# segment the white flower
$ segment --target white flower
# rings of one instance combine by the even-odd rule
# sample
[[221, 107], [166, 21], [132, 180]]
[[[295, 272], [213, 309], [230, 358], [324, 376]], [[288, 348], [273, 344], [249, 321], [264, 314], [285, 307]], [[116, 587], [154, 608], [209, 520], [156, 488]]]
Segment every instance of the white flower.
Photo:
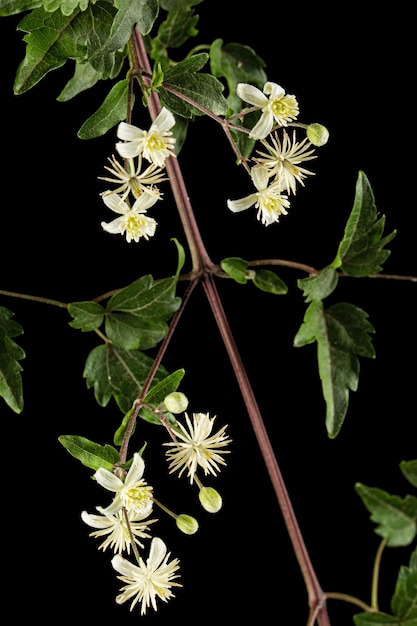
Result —
[[262, 143], [268, 151], [267, 153], [258, 151], [259, 157], [254, 160], [268, 168], [270, 177], [274, 177], [281, 182], [282, 189], [290, 193], [296, 194], [296, 181], [303, 185], [303, 180], [308, 175], [313, 175], [314, 173], [298, 165], [303, 162], [317, 158], [311, 145], [306, 137], [301, 143], [296, 141], [296, 133], [294, 130], [292, 141], [285, 130], [283, 132], [283, 140], [281, 141], [276, 132], [271, 138], [272, 146], [264, 139]]
[[113, 515], [124, 507], [128, 512], [132, 511], [145, 517], [151, 513], [153, 505], [152, 488], [142, 478], [145, 465], [140, 453], [135, 453], [133, 457], [133, 461], [127, 474], [124, 481], [108, 470], [103, 468], [99, 468], [94, 475], [95, 478], [100, 485], [106, 489], [117, 493], [112, 502], [107, 508], [97, 507], [97, 510], [104, 515]]
[[132, 207], [126, 202], [116, 193], [103, 195], [103, 200], [107, 207], [121, 216], [108, 223], [101, 221], [101, 225], [104, 230], [112, 234], [126, 234], [126, 239], [129, 244], [133, 239], [137, 243], [141, 237], [148, 239], [155, 234], [157, 223], [154, 219], [147, 216], [146, 213], [147, 209], [154, 205], [159, 198], [149, 194], [142, 194], [134, 203]]
[[106, 191], [101, 195], [104, 196], [114, 193], [121, 194], [121, 198], [125, 200], [131, 192], [136, 199], [143, 193], [147, 193], [160, 199], [162, 195], [160, 191], [155, 185], [167, 179], [162, 170], [152, 163], [142, 173], [142, 155], [139, 155], [138, 162], [136, 166], [133, 158], [126, 159], [126, 167], [119, 163], [114, 156], [108, 159], [113, 167], [104, 166], [114, 177], [99, 177], [101, 180], [119, 185], [112, 191]]
[[242, 100], [259, 108], [263, 111], [257, 123], [251, 131], [249, 137], [256, 139], [263, 139], [271, 132], [274, 122], [280, 126], [287, 126], [288, 122], [295, 120], [299, 112], [298, 104], [295, 96], [286, 94], [284, 89], [279, 85], [273, 82], [266, 82], [263, 88], [263, 92], [254, 86], [246, 83], [239, 83], [237, 86], [237, 94]]
[[267, 168], [262, 165], [256, 165], [251, 170], [251, 177], [257, 192], [238, 200], [228, 200], [227, 205], [230, 210], [234, 212], [239, 212], [247, 209], [254, 205], [258, 210], [257, 217], [265, 225], [269, 225], [274, 222], [278, 221], [281, 214], [287, 214], [286, 209], [289, 207], [290, 203], [286, 195], [282, 195], [282, 189], [280, 180], [269, 183], [269, 173]]
[[123, 122], [119, 124], [117, 132], [118, 138], [125, 141], [116, 144], [116, 148], [121, 156], [125, 158], [133, 158], [143, 153], [144, 158], [161, 168], [165, 167], [165, 161], [168, 156], [175, 156], [173, 149], [175, 142], [171, 129], [175, 124], [175, 119], [173, 115], [169, 110], [163, 108], [150, 127], [149, 131], [145, 131], [133, 125]]
[[179, 469], [179, 477], [188, 468], [189, 483], [193, 483], [195, 473], [199, 465], [204, 471], [205, 475], [209, 474], [216, 475], [216, 470], [220, 471], [219, 464], [227, 465], [221, 456], [230, 452], [226, 450], [220, 450], [232, 442], [225, 434], [227, 426], [223, 426], [216, 434], [211, 435], [215, 415], [212, 419], [206, 413], [193, 413], [193, 423], [185, 413], [188, 430], [181, 423], [177, 423], [178, 427], [174, 431], [177, 441], [163, 444], [171, 448], [166, 454], [171, 474]]
[[165, 602], [174, 595], [170, 588], [174, 586], [181, 587], [181, 583], [173, 582], [173, 579], [178, 578], [179, 560], [175, 559], [169, 562], [170, 553], [167, 554], [167, 547], [160, 538], [156, 537], [151, 542], [149, 557], [146, 562], [140, 559], [139, 565], [135, 565], [119, 555], [113, 557], [112, 562], [113, 568], [121, 574], [118, 579], [127, 584], [121, 589], [121, 593], [116, 598], [116, 603], [121, 604], [132, 598], [131, 611], [138, 602], [141, 602], [141, 615], [145, 614], [148, 607], [152, 605], [153, 609], [157, 610], [156, 598], [159, 598]]
[[[129, 527], [136, 544], [143, 548], [144, 546], [137, 538], [149, 538], [152, 536], [147, 532], [149, 525], [157, 521], [156, 519], [143, 521], [147, 514], [139, 513], [132, 511], [126, 512], [121, 509], [115, 515], [98, 515], [90, 514], [85, 511], [81, 512], [81, 517], [84, 522], [97, 530], [91, 533], [90, 536], [95, 537], [106, 537], [102, 544], [98, 547], [104, 551], [108, 548], [112, 549], [116, 553], [121, 554], [125, 549], [129, 555], [132, 541]], [[129, 525], [126, 520], [126, 514], [128, 518]]]

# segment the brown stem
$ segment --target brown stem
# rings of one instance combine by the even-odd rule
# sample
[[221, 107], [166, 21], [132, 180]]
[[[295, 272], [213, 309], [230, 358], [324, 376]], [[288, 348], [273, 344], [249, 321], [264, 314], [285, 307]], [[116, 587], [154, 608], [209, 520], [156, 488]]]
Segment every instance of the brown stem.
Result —
[[[301, 534], [291, 502], [250, 383], [236, 345], [224, 310], [211, 273], [216, 266], [208, 256], [200, 234], [193, 210], [188, 198], [187, 191], [177, 159], [170, 157], [167, 161], [167, 169], [179, 213], [193, 260], [193, 271], [195, 276], [201, 276], [206, 295], [235, 373], [243, 399], [247, 408], [262, 456], [272, 482], [303, 578], [306, 586], [310, 607], [317, 616], [318, 626], [330, 626], [324, 594], [319, 584]], [[142, 38], [137, 27], [133, 36], [138, 64], [147, 72], [152, 73]], [[157, 94], [153, 92], [149, 97], [148, 104], [151, 117], [155, 119], [162, 108]]]

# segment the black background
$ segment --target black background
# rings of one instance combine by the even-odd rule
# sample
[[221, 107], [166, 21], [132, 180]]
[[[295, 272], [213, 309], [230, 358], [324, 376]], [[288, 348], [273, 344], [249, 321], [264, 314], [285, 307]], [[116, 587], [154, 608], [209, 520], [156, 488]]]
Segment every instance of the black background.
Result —
[[[222, 493], [225, 507], [215, 516], [204, 513], [186, 480], [168, 476], [161, 446], [163, 433], [144, 423], [138, 431], [137, 446], [149, 439], [147, 477], [166, 506], [198, 516], [201, 530], [191, 538], [178, 532], [170, 519], [159, 514], [158, 533], [181, 560], [181, 588], [174, 599], [143, 617], [113, 603], [119, 587], [107, 553], [101, 554], [79, 514], [107, 501], [107, 495], [90, 479], [92, 473], [68, 455], [56, 439], [61, 434], [77, 434], [108, 444], [121, 416], [112, 401], [106, 409], [98, 407], [82, 376], [85, 359], [97, 342], [95, 336], [70, 329], [66, 310], [1, 296], [0, 304], [12, 310], [25, 331], [18, 341], [28, 355], [22, 363], [26, 406], [19, 417], [3, 405], [5, 522], [14, 556], [7, 586], [22, 595], [13, 607], [21, 618], [119, 619], [126, 623], [156, 624], [164, 620], [237, 622], [244, 618], [302, 625], [307, 622], [308, 604], [303, 582], [238, 389], [202, 289], [196, 289], [163, 363], [169, 371], [185, 367], [183, 390], [190, 397], [190, 409], [218, 415], [218, 424], [228, 423], [233, 445], [226, 470], [210, 483]], [[256, 219], [254, 209], [235, 216], [226, 208], [226, 199], [242, 197], [252, 190], [246, 174], [237, 168], [221, 129], [208, 119], [196, 119], [179, 159], [206, 246], [214, 263], [227, 256], [289, 259], [320, 268], [332, 261], [352, 206], [359, 169], [370, 179], [379, 213], [386, 215], [386, 232], [398, 231], [383, 272], [416, 276], [413, 120], [411, 26], [401, 8], [364, 14], [347, 2], [330, 9], [323, 3], [302, 12], [267, 2], [244, 8], [242, 4], [208, 0], [195, 8], [200, 17], [195, 45], [219, 39], [250, 45], [265, 60], [267, 77], [298, 97], [302, 122], [319, 122], [329, 127], [331, 138], [311, 167], [316, 173], [294, 199], [288, 216], [266, 229]], [[351, 395], [348, 415], [339, 437], [329, 441], [324, 428], [325, 408], [321, 393], [314, 345], [295, 350], [291, 345], [306, 308], [295, 281], [304, 274], [284, 269], [279, 273], [290, 287], [288, 296], [276, 297], [226, 281], [217, 283], [289, 491], [310, 556], [323, 590], [349, 593], [369, 602], [373, 560], [379, 541], [366, 510], [353, 488], [357, 481], [403, 496], [412, 489], [399, 471], [400, 460], [416, 458], [415, 437], [415, 283], [380, 279], [341, 279], [334, 298], [363, 307], [375, 329], [376, 360], [362, 359], [359, 390]], [[186, 244], [170, 197], [159, 210], [157, 235], [151, 242], [127, 245], [124, 239], [104, 233], [99, 223], [112, 217], [99, 197], [104, 164], [114, 149], [115, 134], [84, 142], [75, 137], [80, 126], [97, 109], [109, 89], [107, 82], [65, 104], [55, 100], [74, 70], [70, 64], [50, 74], [29, 93], [13, 96], [13, 78], [26, 47], [16, 27], [21, 16], [0, 19], [2, 154], [1, 177], [1, 289], [69, 302], [93, 298], [149, 272], [155, 276], [172, 275], [177, 255], [171, 236]], [[385, 550], [382, 563], [380, 609], [388, 612], [399, 565], [407, 565], [411, 547]], [[342, 602], [328, 601], [332, 625], [350, 625], [357, 608]]]

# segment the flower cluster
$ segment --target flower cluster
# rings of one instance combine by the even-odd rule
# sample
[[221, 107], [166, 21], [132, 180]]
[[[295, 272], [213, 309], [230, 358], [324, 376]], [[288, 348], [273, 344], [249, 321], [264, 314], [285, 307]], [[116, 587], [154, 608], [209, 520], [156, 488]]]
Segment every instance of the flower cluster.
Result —
[[[94, 529], [89, 535], [103, 540], [98, 549], [113, 551], [112, 564], [124, 585], [115, 601], [120, 604], [131, 600], [131, 609], [140, 602], [142, 615], [151, 607], [157, 609], [157, 599], [165, 601], [173, 597], [172, 587], [182, 587], [178, 581], [179, 559], [172, 559], [163, 540], [150, 534], [149, 527], [158, 520], [150, 518], [155, 503], [175, 518], [177, 527], [186, 534], [194, 534], [198, 529], [197, 519], [185, 514], [175, 515], [153, 497], [153, 487], [144, 480], [145, 463], [140, 453], [135, 453], [127, 473], [120, 468], [114, 473], [102, 467], [95, 472], [94, 477], [99, 485], [114, 494], [111, 503], [105, 507], [97, 506], [98, 515], [83, 511], [80, 516], [86, 524]], [[216, 490], [202, 485], [196, 474], [199, 467], [207, 474], [215, 475], [225, 463], [223, 457], [228, 451], [224, 449], [231, 441], [226, 435], [224, 425], [217, 433], [212, 434], [214, 418], [204, 413], [194, 413], [192, 419], [185, 413], [187, 427], [177, 421], [169, 430], [174, 441], [163, 445], [170, 446], [167, 455], [170, 472], [179, 471], [179, 477], [186, 469], [191, 483], [196, 482], [200, 489], [199, 494], [200, 503], [207, 512], [216, 513], [222, 507], [222, 499]], [[166, 397], [166, 407], [182, 410], [189, 404], [184, 394], [174, 393]], [[142, 540], [151, 539], [148, 559], [143, 559], [138, 549], [145, 549]], [[136, 557], [136, 564], [129, 561], [122, 553]]]
[[[280, 215], [287, 215], [290, 204], [289, 195], [296, 194], [296, 183], [304, 185], [304, 178], [314, 173], [300, 165], [317, 157], [307, 136], [300, 143], [297, 139], [295, 129], [291, 137], [285, 127], [298, 118], [299, 110], [297, 100], [293, 95], [287, 94], [281, 86], [268, 81], [264, 86], [263, 91], [250, 84], [241, 83], [237, 85], [237, 94], [244, 101], [261, 110], [261, 116], [249, 134], [250, 138], [261, 141], [262, 146], [265, 150], [258, 150], [253, 160], [254, 164], [250, 170], [251, 179], [256, 191], [241, 199], [227, 201], [228, 208], [233, 212], [239, 212], [254, 206], [257, 210], [257, 218], [266, 226], [279, 221]], [[274, 125], [278, 127], [275, 131]]]
[[139, 538], [149, 538], [148, 527], [157, 520], [147, 519], [152, 512], [153, 506], [153, 489], [143, 478], [145, 465], [140, 453], [135, 453], [129, 470], [123, 480], [105, 468], [99, 468], [94, 475], [98, 484], [115, 494], [111, 504], [105, 508], [96, 507], [101, 515], [92, 515], [83, 510], [81, 516], [84, 522], [97, 530], [90, 534], [96, 537], [106, 537], [100, 547], [103, 551], [110, 547], [115, 554], [112, 560], [113, 568], [120, 574], [119, 579], [126, 583], [116, 601], [120, 604], [132, 598], [131, 610], [140, 600], [142, 614], [146, 613], [147, 608], [151, 605], [156, 610], [156, 597], [166, 602], [173, 594], [170, 588], [174, 586], [182, 586], [173, 579], [178, 578], [179, 559], [168, 560], [170, 556], [163, 541], [158, 537], [152, 538], [149, 556], [146, 562], [138, 555], [138, 565], [133, 564], [122, 556], [123, 550], [130, 554], [131, 547], [136, 555], [136, 545], [143, 546]]
[[[170, 129], [175, 125], [175, 118], [171, 112], [163, 108], [150, 127], [148, 132], [125, 122], [120, 123], [117, 130], [117, 137], [123, 141], [116, 143], [116, 149], [120, 156], [124, 158], [124, 165], [113, 156], [109, 159], [110, 165], [105, 168], [111, 175], [100, 179], [116, 185], [116, 189], [104, 191], [101, 195], [105, 205], [120, 216], [108, 223], [102, 222], [103, 229], [109, 233], [126, 235], [127, 243], [133, 241], [138, 242], [141, 237], [148, 239], [155, 234], [157, 223], [154, 218], [148, 216], [146, 211], [162, 198], [162, 194], [157, 185], [167, 179], [164, 173], [166, 158], [175, 157], [174, 148], [175, 140]], [[149, 162], [148, 166], [144, 168], [143, 161]]]

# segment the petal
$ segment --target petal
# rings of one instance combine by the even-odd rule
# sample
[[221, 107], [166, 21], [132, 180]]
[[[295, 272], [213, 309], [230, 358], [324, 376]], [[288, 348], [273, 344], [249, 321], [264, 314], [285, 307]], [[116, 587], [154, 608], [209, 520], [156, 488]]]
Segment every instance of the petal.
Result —
[[119, 214], [124, 215], [130, 211], [130, 207], [119, 195], [115, 193], [111, 193], [103, 197], [103, 201], [106, 205], [110, 209]]
[[134, 142], [130, 142], [124, 143], [122, 142], [116, 143], [116, 149], [120, 155], [124, 158], [133, 158], [137, 156], [142, 150], [142, 146], [139, 146], [139, 142], [138, 141]]
[[123, 503], [122, 499], [119, 494], [117, 494], [112, 503], [107, 507], [106, 508], [97, 506], [97, 509], [102, 515], [109, 516], [115, 515], [118, 511], [120, 511], [123, 505]]
[[116, 571], [123, 575], [133, 579], [136, 579], [139, 572], [139, 568], [126, 559], [119, 555], [115, 555], [111, 561], [112, 565]]
[[106, 516], [89, 514], [85, 511], [82, 511], [81, 516], [82, 520], [88, 525], [95, 528], [101, 529], [108, 528], [111, 524]]
[[143, 475], [145, 466], [143, 459], [139, 453], [135, 453], [133, 456], [133, 461], [131, 466], [127, 474], [124, 484], [126, 486], [131, 485], [140, 481]]
[[256, 125], [254, 126], [249, 135], [250, 138], [257, 139], [264, 139], [271, 131], [273, 126], [274, 120], [273, 114], [269, 110], [265, 110], [262, 114]]
[[227, 203], [228, 208], [233, 212], [240, 212], [249, 208], [255, 204], [257, 200], [257, 194], [252, 194], [244, 198], [237, 200], [228, 200]]
[[123, 487], [123, 483], [116, 475], [104, 468], [100, 468], [95, 472], [94, 477], [100, 485], [106, 489], [114, 492], [118, 492]]
[[123, 122], [121, 122], [118, 127], [117, 132], [117, 137], [126, 141], [136, 141], [143, 137], [144, 131], [133, 125]]
[[259, 191], [265, 190], [267, 188], [269, 180], [269, 176], [267, 168], [261, 165], [255, 166], [251, 169], [251, 177], [255, 187]]
[[152, 124], [151, 128], [156, 126], [160, 131], [166, 131], [175, 125], [175, 118], [173, 114], [166, 108], [162, 108], [160, 112]]
[[145, 192], [140, 195], [135, 202], [132, 207], [132, 212], [137, 213], [143, 213], [157, 202], [158, 198], [157, 196], [153, 196], [150, 194]]
[[151, 543], [150, 551], [149, 556], [147, 563], [148, 568], [157, 569], [163, 560], [166, 554], [167, 550], [165, 543], [158, 537], [154, 537]]
[[125, 221], [126, 217], [122, 216], [118, 218], [109, 223], [101, 222], [101, 227], [102, 225], [103, 230], [111, 234], [121, 234], [124, 232], [126, 224]]
[[270, 95], [271, 99], [284, 96], [285, 94], [285, 90], [279, 85], [273, 82], [266, 82], [264, 86], [263, 90], [265, 94]]
[[268, 103], [268, 99], [259, 89], [252, 85], [244, 83], [239, 83], [236, 89], [237, 95], [244, 101], [255, 106], [262, 108]]

